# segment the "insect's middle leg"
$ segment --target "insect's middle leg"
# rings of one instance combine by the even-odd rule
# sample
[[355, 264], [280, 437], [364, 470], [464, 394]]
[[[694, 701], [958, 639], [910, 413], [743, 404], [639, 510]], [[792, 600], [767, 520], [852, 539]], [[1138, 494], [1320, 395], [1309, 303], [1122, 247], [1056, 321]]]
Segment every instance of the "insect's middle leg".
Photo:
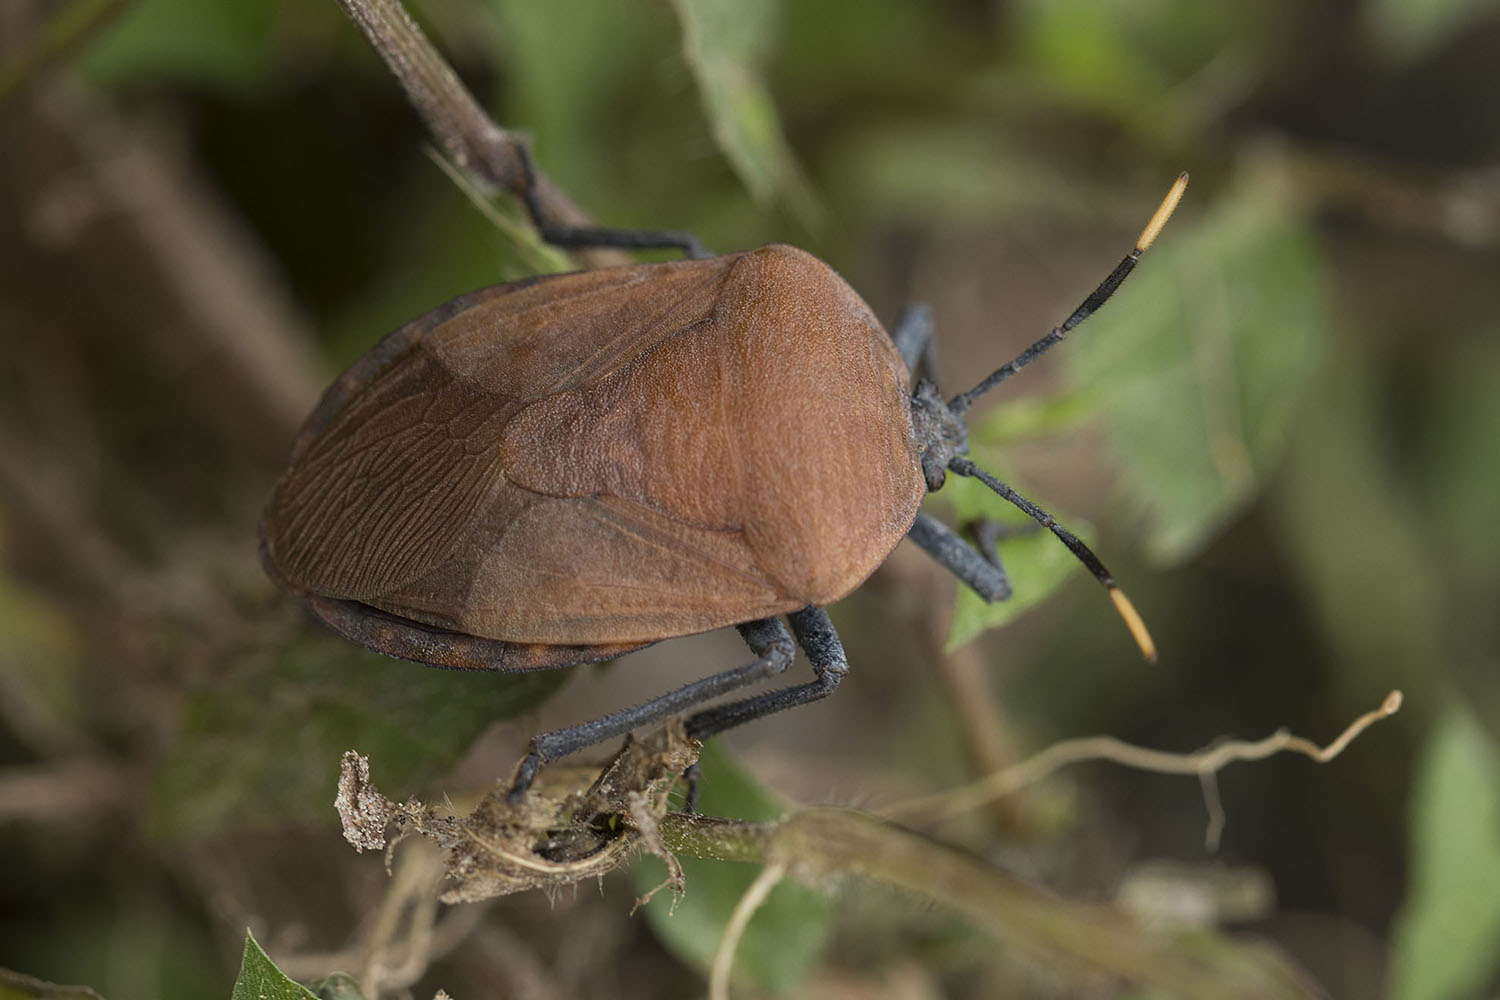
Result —
[[739, 632], [758, 658], [751, 663], [710, 676], [638, 705], [574, 726], [540, 733], [532, 739], [528, 752], [519, 765], [509, 794], [512, 801], [518, 799], [532, 783], [542, 766], [564, 755], [680, 713], [707, 701], [782, 672], [790, 666], [795, 656], [793, 641], [781, 619], [767, 618], [739, 626]]

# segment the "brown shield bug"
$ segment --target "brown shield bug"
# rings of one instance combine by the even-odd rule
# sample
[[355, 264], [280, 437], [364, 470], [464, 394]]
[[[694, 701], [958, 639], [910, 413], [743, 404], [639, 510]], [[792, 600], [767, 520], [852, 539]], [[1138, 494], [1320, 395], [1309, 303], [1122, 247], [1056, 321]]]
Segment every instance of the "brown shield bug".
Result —
[[[554, 226], [542, 218], [528, 155], [521, 149], [531, 215], [545, 239], [558, 245], [683, 249], [687, 259], [532, 278], [463, 295], [392, 332], [333, 383], [303, 427], [260, 521], [260, 549], [268, 573], [332, 628], [362, 646], [393, 656], [450, 668], [523, 671], [597, 662], [664, 639], [735, 625], [756, 659], [598, 720], [536, 735], [515, 776], [511, 794], [520, 796], [546, 761], [685, 711], [687, 733], [698, 738], [831, 694], [849, 667], [824, 608], [859, 586], [907, 535], [988, 601], [1005, 599], [1010, 588], [991, 544], [979, 551], [917, 507], [949, 472], [977, 478], [1053, 532], [1106, 587], [1145, 655], [1155, 654], [1143, 624], [1098, 558], [1047, 514], [969, 461], [963, 415], [973, 400], [1046, 351], [1109, 299], [1156, 236], [1184, 191], [1182, 174], [1128, 255], [1059, 327], [969, 391], [945, 401], [931, 381], [910, 379], [931, 340], [925, 313], [911, 311], [889, 335], [858, 294], [822, 261], [789, 245], [712, 257], [688, 234]], [[706, 708], [702, 704], [788, 668], [796, 639], [816, 670], [814, 681]]]

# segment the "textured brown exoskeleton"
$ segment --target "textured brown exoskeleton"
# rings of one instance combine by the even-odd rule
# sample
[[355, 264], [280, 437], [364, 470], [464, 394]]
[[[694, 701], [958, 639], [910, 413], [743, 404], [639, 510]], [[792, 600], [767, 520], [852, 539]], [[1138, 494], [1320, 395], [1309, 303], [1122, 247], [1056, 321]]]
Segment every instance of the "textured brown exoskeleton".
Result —
[[1112, 295], [1180, 198], [1184, 174], [1126, 259], [1059, 329], [969, 392], [945, 403], [930, 382], [910, 380], [931, 328], [918, 311], [889, 336], [859, 295], [822, 261], [789, 245], [711, 257], [686, 235], [548, 226], [533, 198], [529, 207], [545, 238], [560, 245], [674, 246], [690, 259], [528, 279], [463, 295], [391, 333], [331, 386], [303, 428], [261, 520], [261, 551], [268, 573], [340, 634], [381, 653], [451, 668], [514, 671], [561, 667], [606, 659], [663, 639], [737, 625], [757, 660], [596, 721], [536, 736], [514, 782], [519, 796], [545, 761], [690, 708], [790, 666], [794, 642], [778, 616], [785, 615], [818, 676], [810, 683], [698, 711], [686, 724], [696, 739], [832, 692], [848, 667], [823, 607], [855, 590], [908, 534], [984, 597], [1003, 600], [1010, 588], [990, 545], [982, 555], [917, 507], [949, 470], [979, 478], [1058, 534], [1108, 588], [1148, 656], [1149, 637], [1097, 558], [1050, 517], [969, 462], [962, 415], [973, 399], [1048, 348]]

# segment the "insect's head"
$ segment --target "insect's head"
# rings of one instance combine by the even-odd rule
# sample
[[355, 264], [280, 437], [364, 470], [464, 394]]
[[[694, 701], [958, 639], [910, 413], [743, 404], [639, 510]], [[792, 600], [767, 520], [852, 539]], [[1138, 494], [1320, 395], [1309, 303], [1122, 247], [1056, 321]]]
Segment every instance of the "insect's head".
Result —
[[936, 384], [922, 377], [915, 384], [911, 401], [913, 425], [920, 453], [923, 472], [929, 493], [940, 489], [944, 484], [949, 464], [955, 457], [968, 453], [967, 427], [960, 413], [954, 412], [942, 398]]
[[964, 415], [975, 400], [1007, 379], [1061, 341], [1067, 334], [1100, 308], [1118, 289], [1163, 228], [1185, 192], [1189, 176], [1184, 172], [1177, 179], [1131, 249], [1109, 275], [1062, 323], [1015, 358], [1000, 367], [970, 389], [945, 402], [934, 384], [925, 379], [917, 379], [910, 402], [914, 429], [929, 492], [941, 489], [948, 470], [967, 474], [963, 469], [973, 464], [962, 458], [968, 450]]
[[1003, 382], [1053, 346], [1097, 310], [1113, 295], [1166, 224], [1186, 189], [1188, 174], [1181, 173], [1129, 252], [1099, 286], [1059, 326], [969, 390], [944, 401], [936, 386], [926, 379], [917, 379], [911, 399], [912, 422], [928, 492], [941, 489], [949, 471], [977, 480], [1053, 532], [1108, 590], [1113, 601], [1147, 658], [1154, 658], [1154, 647], [1138, 614], [1098, 558], [1076, 537], [1056, 523], [1051, 516], [967, 458], [968, 444], [964, 414], [978, 397]]

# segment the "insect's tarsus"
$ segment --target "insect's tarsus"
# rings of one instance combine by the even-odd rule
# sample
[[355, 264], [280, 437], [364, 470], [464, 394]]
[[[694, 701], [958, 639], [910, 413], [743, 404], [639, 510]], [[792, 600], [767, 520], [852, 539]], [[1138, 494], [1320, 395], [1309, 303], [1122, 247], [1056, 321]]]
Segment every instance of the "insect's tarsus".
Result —
[[567, 225], [555, 222], [548, 217], [541, 204], [537, 177], [527, 144], [518, 140], [514, 146], [523, 177], [523, 200], [537, 230], [545, 241], [559, 247], [575, 249], [604, 248], [635, 249], [678, 249], [691, 259], [702, 259], [714, 256], [693, 233], [673, 230], [649, 230]]

